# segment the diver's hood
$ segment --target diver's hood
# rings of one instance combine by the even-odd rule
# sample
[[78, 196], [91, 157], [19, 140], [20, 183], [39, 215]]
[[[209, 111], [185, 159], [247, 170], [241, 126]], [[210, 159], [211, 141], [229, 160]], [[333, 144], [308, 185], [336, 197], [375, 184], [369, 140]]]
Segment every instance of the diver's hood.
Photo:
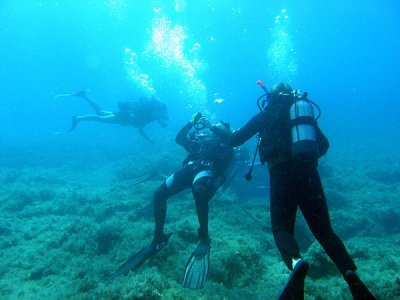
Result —
[[269, 94], [268, 92], [268, 96], [269, 102], [272, 102], [280, 96], [280, 95], [285, 94], [291, 94], [293, 91], [292, 87], [289, 85], [285, 83], [277, 83], [271, 88]]

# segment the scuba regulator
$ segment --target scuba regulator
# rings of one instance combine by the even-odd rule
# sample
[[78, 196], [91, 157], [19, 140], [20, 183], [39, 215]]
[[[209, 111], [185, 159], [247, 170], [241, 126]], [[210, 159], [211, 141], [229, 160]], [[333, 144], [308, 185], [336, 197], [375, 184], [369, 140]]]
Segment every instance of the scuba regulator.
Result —
[[[258, 107], [260, 111], [263, 111], [269, 103], [268, 94], [269, 94], [267, 88], [266, 88], [264, 83], [260, 80], [257, 80], [256, 83], [258, 85], [264, 90], [265, 94], [261, 95], [257, 100], [256, 102]], [[262, 100], [261, 104], [260, 105], [261, 98]]]
[[[257, 80], [256, 83], [258, 85], [262, 88], [265, 93], [260, 96], [257, 100], [256, 102], [258, 107], [261, 112], [267, 107], [269, 103], [268, 94], [269, 94], [267, 89], [265, 85], [261, 80]], [[257, 153], [260, 145], [261, 139], [259, 135], [257, 135], [257, 143], [253, 158], [252, 163], [249, 170], [245, 175], [245, 179], [249, 182], [252, 178], [252, 172], [254, 165]], [[262, 101], [260, 105], [260, 103], [261, 99]]]

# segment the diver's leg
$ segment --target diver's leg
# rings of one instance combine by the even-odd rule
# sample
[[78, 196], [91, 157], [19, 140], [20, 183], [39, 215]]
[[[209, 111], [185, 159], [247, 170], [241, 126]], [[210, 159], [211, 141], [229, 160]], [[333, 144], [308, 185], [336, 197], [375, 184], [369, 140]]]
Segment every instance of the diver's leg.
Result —
[[282, 166], [276, 166], [270, 170], [270, 210], [271, 222], [274, 240], [283, 260], [289, 269], [293, 270], [292, 261], [293, 259], [297, 260], [301, 258], [299, 246], [298, 245], [294, 238], [294, 230], [297, 208], [296, 196], [294, 190], [294, 181], [291, 166], [280, 165]]
[[348, 284], [354, 300], [372, 300], [376, 299], [361, 280], [356, 273], [356, 266], [340, 238], [335, 233], [331, 225], [329, 214], [323, 189], [318, 172], [314, 167], [308, 171], [308, 175], [301, 177], [305, 180], [304, 185], [306, 189], [305, 193], [306, 197], [300, 204], [300, 208], [313, 234], [340, 271]]
[[139, 127], [138, 130], [139, 128], [139, 133], [148, 141], [152, 144], [155, 144], [155, 141], [148, 136], [144, 130], [144, 127]]
[[89, 115], [79, 116], [75, 116], [72, 118], [72, 122], [70, 130], [71, 132], [76, 127], [79, 122], [84, 121], [92, 121], [104, 123], [117, 123], [116, 120], [114, 113], [109, 115], [102, 116], [96, 115]]
[[299, 206], [303, 214], [306, 221], [315, 237], [341, 272], [344, 275], [347, 270], [356, 270], [356, 267], [348, 252], [340, 238], [335, 233], [331, 225], [328, 209], [325, 198], [325, 196], [318, 172], [315, 168], [310, 167], [309, 169], [304, 170], [302, 178], [303, 182], [301, 185], [304, 189], [302, 193], [304, 196], [300, 201]]
[[97, 103], [88, 97], [85, 91], [81, 91], [73, 96], [80, 97], [86, 100], [88, 104], [89, 104], [98, 116], [107, 116], [113, 114], [112, 112], [103, 110], [101, 108]]
[[216, 186], [213, 181], [213, 175], [211, 170], [204, 170], [199, 169], [194, 177], [192, 184], [192, 191], [195, 202], [199, 225], [198, 233], [199, 241], [196, 248], [190, 257], [186, 265], [182, 284], [184, 288], [199, 289], [203, 288], [206, 283], [210, 267], [210, 257], [211, 241], [208, 234], [208, 203], [216, 192]]
[[89, 115], [79, 116], [75, 118], [78, 120], [78, 122], [83, 121], [92, 121], [104, 123], [115, 123], [115, 116], [114, 114], [110, 114], [110, 115], [103, 116], [93, 115]]
[[171, 175], [163, 182], [154, 195], [154, 207], [155, 225], [155, 229], [154, 240], [156, 241], [162, 239], [164, 232], [164, 227], [167, 210], [167, 200], [169, 197], [182, 191], [186, 188], [190, 187], [193, 170], [191, 166], [186, 166], [186, 167]]
[[199, 228], [198, 232], [199, 240], [209, 240], [208, 229], [208, 214], [209, 208], [208, 203], [212, 198], [216, 192], [217, 188], [214, 182], [213, 171], [209, 170], [203, 170], [198, 173], [195, 177], [193, 181], [192, 188], [192, 192], [195, 200], [196, 210], [198, 218], [199, 224]]
[[160, 240], [161, 240], [164, 234], [164, 225], [166, 216], [167, 208], [167, 200], [170, 195], [166, 182], [163, 182], [154, 195], [154, 207], [155, 229], [154, 240], [156, 243]]
[[289, 299], [304, 300], [304, 285], [309, 266], [308, 262], [301, 258], [300, 250], [298, 245], [294, 238], [294, 227], [296, 218], [298, 198], [298, 189], [296, 179], [296, 174], [294, 166], [292, 162], [287, 162], [273, 167], [270, 171], [271, 193], [270, 201], [271, 221], [274, 239], [277, 246], [287, 267], [292, 271], [285, 285], [281, 291], [279, 296], [279, 300], [287, 300]]
[[217, 189], [214, 180], [212, 170], [201, 170], [201, 168], [193, 179], [192, 190], [195, 201], [197, 214], [199, 223], [199, 229], [198, 231], [199, 241], [196, 248], [190, 257], [186, 265], [183, 280], [183, 287], [194, 289], [202, 289], [206, 283], [210, 266], [210, 257], [211, 241], [208, 234], [208, 203], [215, 193]]

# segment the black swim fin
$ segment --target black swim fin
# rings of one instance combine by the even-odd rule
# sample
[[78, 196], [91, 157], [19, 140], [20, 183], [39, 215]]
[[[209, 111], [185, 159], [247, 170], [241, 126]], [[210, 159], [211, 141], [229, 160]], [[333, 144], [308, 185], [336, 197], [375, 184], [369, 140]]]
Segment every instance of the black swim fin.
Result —
[[199, 241], [197, 247], [191, 256], [187, 263], [184, 275], [183, 282], [183, 287], [188, 288], [195, 289], [199, 289], [203, 288], [206, 282], [208, 274], [210, 263], [210, 250], [211, 246], [210, 243], [210, 239]]
[[169, 239], [172, 234], [164, 235], [162, 241], [157, 243], [153, 242], [148, 246], [143, 248], [138, 252], [134, 254], [130, 257], [109, 277], [109, 281], [114, 279], [119, 276], [126, 275], [131, 271], [133, 271], [140, 267], [144, 262], [153, 256], [159, 251], [165, 247]]
[[307, 274], [309, 266], [308, 262], [304, 260], [300, 260], [296, 265], [291, 274], [284, 288], [279, 297], [279, 300], [304, 300], [304, 284], [305, 278]]
[[80, 91], [76, 93], [72, 94], [72, 96], [79, 97], [86, 99], [88, 97], [85, 90], [81, 90], [83, 91]]
[[127, 182], [128, 184], [133, 186], [146, 181], [153, 178], [157, 175], [158, 175], [158, 173], [155, 169], [141, 176], [131, 179]]
[[376, 300], [375, 296], [372, 295], [372, 294], [354, 271], [350, 270], [346, 272], [344, 277], [350, 288], [353, 298], [353, 299], [358, 300]]
[[73, 131], [77, 125], [78, 124], [78, 120], [76, 116], [73, 116], [72, 119], [71, 126], [69, 131]]
[[54, 98], [69, 97], [76, 97], [87, 98], [86, 92], [87, 91], [84, 90], [80, 91], [76, 93], [68, 93], [58, 94], [54, 96]]

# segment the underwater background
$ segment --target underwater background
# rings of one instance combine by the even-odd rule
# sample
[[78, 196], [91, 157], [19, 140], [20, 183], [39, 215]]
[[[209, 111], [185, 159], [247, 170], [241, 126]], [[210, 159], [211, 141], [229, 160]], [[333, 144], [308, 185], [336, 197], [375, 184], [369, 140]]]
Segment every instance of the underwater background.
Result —
[[[154, 192], [166, 176], [179, 169], [187, 153], [175, 143], [176, 132], [199, 110], [213, 121], [229, 121], [233, 129], [239, 128], [258, 111], [256, 100], [263, 92], [255, 82], [262, 79], [268, 88], [281, 80], [308, 94], [323, 110], [319, 123], [332, 145], [319, 166], [334, 229], [343, 240], [358, 267], [359, 275], [378, 299], [400, 299], [400, 198], [400, 111], [399, 98], [400, 68], [400, 2], [393, 0], [316, 1], [178, 0], [153, 1], [103, 0], [70, 1], [2, 0], [0, 4], [0, 102], [1, 106], [0, 153], [0, 299], [276, 299], [289, 274], [274, 244], [269, 221], [268, 176], [266, 167], [256, 167], [252, 182], [244, 181], [242, 174], [216, 195], [210, 205], [211, 267], [206, 287], [201, 290], [187, 290], [180, 287], [185, 265], [197, 242], [197, 218], [190, 190], [169, 199], [166, 231], [174, 233], [166, 248], [134, 272], [109, 282], [108, 277], [126, 258], [149, 243], [153, 234], [152, 200]], [[60, 94], [75, 93], [83, 89], [105, 109], [116, 110], [118, 101], [152, 95], [159, 97], [168, 107], [170, 122], [166, 129], [153, 122], [144, 129], [156, 141], [155, 145], [148, 143], [135, 128], [84, 121], [72, 132], [68, 132], [72, 116], [93, 113], [87, 103], [76, 97], [55, 97]], [[304, 255], [311, 263], [304, 299], [352, 299], [347, 285], [336, 268], [312, 236], [299, 212], [296, 233]], [[132, 179], [150, 174], [149, 180], [132, 185]], [[245, 145], [252, 155], [256, 141], [254, 137]]]

